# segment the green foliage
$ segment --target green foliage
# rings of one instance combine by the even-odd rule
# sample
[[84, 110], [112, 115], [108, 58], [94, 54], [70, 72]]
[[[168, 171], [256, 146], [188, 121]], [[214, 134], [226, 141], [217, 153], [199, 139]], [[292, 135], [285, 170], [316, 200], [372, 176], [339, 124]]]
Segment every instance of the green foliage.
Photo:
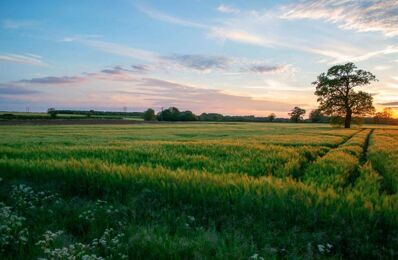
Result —
[[352, 63], [348, 63], [343, 65], [336, 65], [328, 69], [327, 73], [321, 73], [313, 84], [316, 85], [316, 89], [315, 93], [318, 97], [318, 101], [320, 104], [319, 109], [327, 115], [342, 117], [346, 118], [344, 124], [346, 128], [350, 128], [352, 116], [361, 116], [373, 113], [375, 109], [373, 106], [373, 98], [371, 94], [361, 91], [355, 92], [354, 87], [363, 86], [371, 84], [371, 82], [376, 81], [376, 77], [372, 73], [359, 69]]
[[50, 116], [52, 118], [56, 118], [57, 116], [57, 110], [56, 112], [55, 108], [49, 108], [47, 111], [47, 112]]
[[309, 117], [310, 121], [313, 123], [327, 122], [329, 119], [322, 114], [321, 110], [317, 109], [315, 109], [311, 111]]
[[155, 111], [151, 108], [148, 108], [144, 113], [143, 117], [145, 121], [152, 121], [156, 119]]
[[306, 112], [307, 111], [303, 109], [298, 107], [294, 107], [292, 111], [289, 113], [290, 119], [293, 122], [297, 123], [303, 120], [303, 116], [304, 116]]

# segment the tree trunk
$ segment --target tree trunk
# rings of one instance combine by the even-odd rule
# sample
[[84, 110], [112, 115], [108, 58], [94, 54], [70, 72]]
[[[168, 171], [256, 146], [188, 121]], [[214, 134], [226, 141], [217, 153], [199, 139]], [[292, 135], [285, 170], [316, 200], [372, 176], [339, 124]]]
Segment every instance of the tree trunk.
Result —
[[352, 112], [347, 112], [345, 119], [345, 120], [344, 124], [345, 128], [350, 128], [351, 124], [352, 116]]

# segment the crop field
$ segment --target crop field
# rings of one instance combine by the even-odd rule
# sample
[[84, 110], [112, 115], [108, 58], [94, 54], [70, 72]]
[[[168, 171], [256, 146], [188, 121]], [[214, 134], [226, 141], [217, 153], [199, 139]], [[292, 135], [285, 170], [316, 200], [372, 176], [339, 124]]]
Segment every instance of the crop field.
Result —
[[340, 129], [320, 124], [232, 123], [189, 123], [183, 124], [98, 125], [48, 126], [0, 126], [0, 259], [124, 259], [294, 259], [329, 258], [398, 259], [398, 128], [391, 127]]

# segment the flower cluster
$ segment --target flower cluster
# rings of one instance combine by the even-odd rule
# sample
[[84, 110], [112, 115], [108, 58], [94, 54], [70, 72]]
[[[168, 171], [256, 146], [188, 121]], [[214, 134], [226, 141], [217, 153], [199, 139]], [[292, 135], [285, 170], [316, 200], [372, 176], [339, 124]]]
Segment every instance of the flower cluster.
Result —
[[37, 242], [36, 245], [41, 247], [45, 256], [40, 259], [74, 259], [97, 260], [108, 258], [123, 259], [127, 259], [127, 255], [123, 253], [122, 240], [125, 234], [115, 234], [114, 229], [106, 229], [101, 237], [94, 239], [90, 244], [76, 243], [62, 247], [55, 247], [56, 241], [63, 233], [63, 231], [59, 231], [55, 232], [47, 231], [43, 234], [43, 239]]
[[81, 219], [88, 222], [92, 222], [95, 221], [97, 216], [104, 217], [111, 219], [112, 219], [117, 216], [120, 212], [120, 211], [106, 201], [101, 200], [97, 200], [94, 205], [91, 209], [86, 210], [79, 214], [79, 219]]
[[264, 260], [264, 258], [260, 256], [260, 255], [256, 253], [257, 254], [252, 255], [249, 259], [258, 260]]
[[29, 234], [27, 228], [24, 227], [25, 218], [20, 216], [12, 212], [11, 207], [6, 206], [4, 203], [0, 202], [0, 251], [3, 252], [6, 250], [17, 250], [18, 246], [25, 245], [28, 241], [28, 236]]
[[333, 247], [331, 244], [327, 243], [325, 244], [318, 244], [317, 247], [320, 254], [327, 254], [331, 252], [331, 250]]
[[62, 202], [60, 198], [55, 194], [45, 191], [36, 192], [29, 186], [22, 184], [17, 185], [13, 185], [11, 192], [11, 198], [14, 202], [16, 207], [19, 209], [30, 209], [43, 208], [49, 203], [58, 203], [58, 204]]

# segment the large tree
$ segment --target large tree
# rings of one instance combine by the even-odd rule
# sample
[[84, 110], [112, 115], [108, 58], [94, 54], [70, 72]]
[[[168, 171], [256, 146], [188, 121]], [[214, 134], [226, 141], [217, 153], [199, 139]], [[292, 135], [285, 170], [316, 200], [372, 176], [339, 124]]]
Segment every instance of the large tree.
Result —
[[353, 115], [354, 116], [362, 116], [374, 113], [373, 100], [371, 94], [361, 91], [355, 91], [354, 87], [369, 85], [372, 81], [376, 81], [376, 77], [372, 73], [359, 69], [352, 63], [348, 63], [343, 65], [337, 65], [332, 67], [325, 73], [320, 74], [317, 79], [313, 84], [316, 85], [316, 89], [315, 93], [318, 97], [318, 101], [320, 104], [319, 109], [327, 115], [335, 116], [344, 118], [344, 124], [345, 128], [350, 128]]
[[299, 107], [294, 107], [292, 111], [288, 114], [290, 115], [290, 120], [296, 123], [297, 123], [302, 120], [303, 120], [303, 116], [304, 116], [306, 112], [307, 111]]

